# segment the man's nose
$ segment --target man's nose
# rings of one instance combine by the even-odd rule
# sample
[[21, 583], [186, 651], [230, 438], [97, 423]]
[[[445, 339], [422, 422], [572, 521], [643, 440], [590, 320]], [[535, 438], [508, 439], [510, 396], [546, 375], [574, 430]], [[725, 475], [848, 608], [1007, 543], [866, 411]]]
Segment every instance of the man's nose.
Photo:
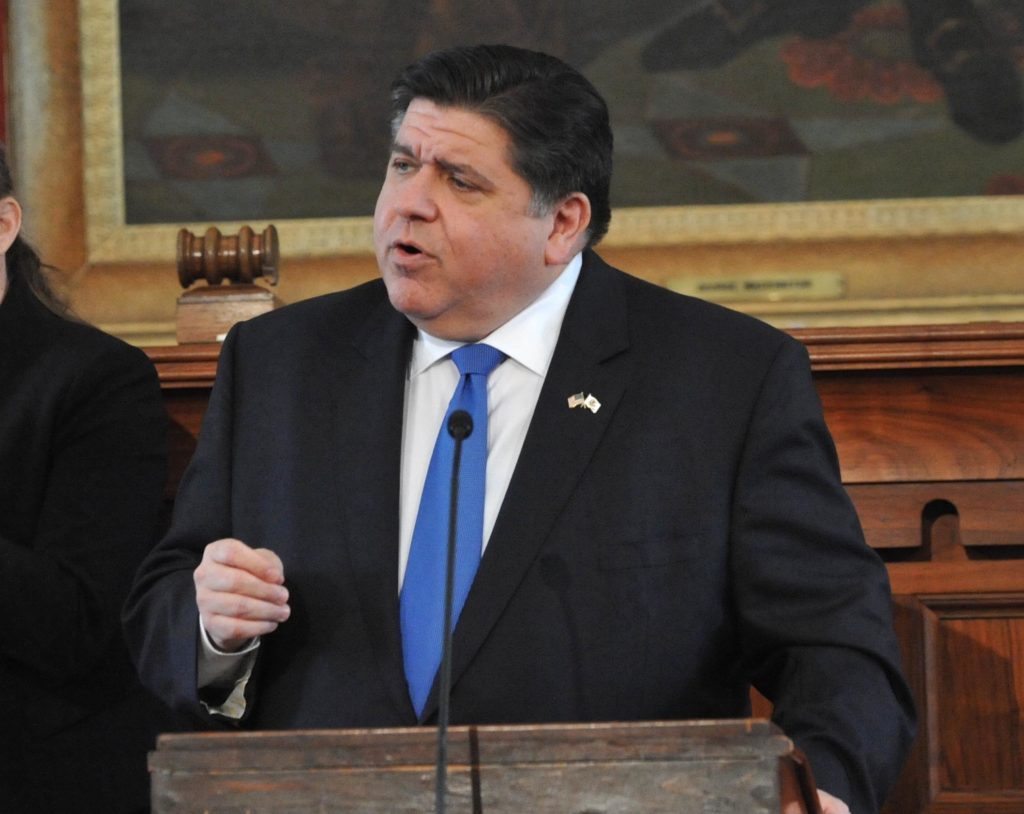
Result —
[[428, 168], [422, 168], [410, 176], [406, 177], [396, 186], [394, 204], [397, 212], [402, 218], [420, 220], [432, 220], [437, 216], [436, 179], [432, 177], [434, 173]]

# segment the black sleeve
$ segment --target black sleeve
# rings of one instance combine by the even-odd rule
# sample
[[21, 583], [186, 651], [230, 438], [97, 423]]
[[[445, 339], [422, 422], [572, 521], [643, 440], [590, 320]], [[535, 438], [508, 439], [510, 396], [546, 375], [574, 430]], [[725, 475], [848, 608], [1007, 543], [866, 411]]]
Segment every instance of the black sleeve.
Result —
[[[53, 413], [53, 431], [38, 448], [45, 453], [40, 460], [22, 460], [21, 465], [44, 478], [38, 515], [25, 525], [27, 539], [0, 539], [0, 655], [55, 684], [89, 672], [121, 633], [119, 612], [135, 569], [152, 545], [158, 522], [166, 477], [167, 420], [156, 373], [150, 361], [137, 349], [111, 339], [65, 382], [55, 382], [52, 391], [60, 391], [59, 408]], [[22, 404], [18, 409], [33, 411], [38, 423], [46, 422], [41, 405]], [[61, 376], [65, 373], [45, 370], [40, 375]]]
[[811, 376], [805, 348], [789, 339], [781, 347], [763, 383], [748, 431], [736, 490], [731, 547], [734, 596], [741, 622], [743, 653], [755, 686], [774, 703], [773, 718], [809, 758], [819, 787], [843, 799], [857, 814], [878, 811], [897, 776], [915, 731], [911, 694], [902, 676], [898, 646], [892, 622], [891, 595], [885, 565], [866, 544], [853, 507], [841, 483], [836, 453]]
[[238, 326], [229, 333], [221, 351], [216, 379], [204, 418], [197, 447], [178, 490], [171, 529], [143, 562], [138, 571], [122, 615], [130, 652], [143, 684], [159, 698], [172, 707], [210, 720], [200, 701], [197, 685], [197, 658], [199, 619], [192, 573], [200, 563], [206, 544], [232, 535], [231, 506], [232, 443], [234, 412], [232, 393], [233, 361]]

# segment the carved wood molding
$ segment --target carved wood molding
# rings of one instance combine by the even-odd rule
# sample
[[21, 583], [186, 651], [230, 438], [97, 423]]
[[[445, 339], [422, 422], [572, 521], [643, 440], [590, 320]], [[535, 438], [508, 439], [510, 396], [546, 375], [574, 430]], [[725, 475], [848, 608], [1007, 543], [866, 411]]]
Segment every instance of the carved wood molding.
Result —
[[957, 325], [884, 326], [841, 328], [793, 329], [789, 332], [808, 346], [814, 371], [865, 370], [952, 367], [983, 367], [1024, 365], [1024, 323], [1006, 323], [992, 322]]
[[192, 344], [186, 345], [159, 347], [150, 347], [144, 349], [156, 367], [161, 385], [164, 389], [199, 388], [211, 388], [215, 378], [220, 349], [220, 344]]
[[[814, 373], [866, 370], [901, 370], [927, 368], [992, 367], [1024, 366], [1024, 323], [975, 323], [964, 325], [948, 325], [840, 328], [794, 329], [788, 332], [807, 346]], [[145, 349], [157, 367], [162, 383], [168, 387], [212, 386], [219, 349], [219, 345], [152, 347]]]
[[[891, 814], [1005, 814], [1024, 810], [1024, 799], [1020, 725], [1021, 679], [1020, 647], [1024, 630], [1024, 571], [1018, 561], [1015, 568], [1016, 584], [972, 586], [959, 575], [948, 572], [945, 586], [940, 579], [913, 598], [897, 596], [896, 615], [908, 678], [914, 687], [919, 713], [919, 731], [915, 747], [900, 783], [884, 812]], [[1001, 563], [981, 563], [995, 570]]]
[[990, 603], [996, 601], [991, 594], [1005, 594], [1014, 606], [1024, 607], [1024, 560], [994, 560], [990, 561], [887, 563], [893, 594], [904, 596], [932, 596], [928, 603], [955, 602], [947, 591], [955, 591], [957, 596], [983, 595], [980, 599], [976, 597], [969, 601]]

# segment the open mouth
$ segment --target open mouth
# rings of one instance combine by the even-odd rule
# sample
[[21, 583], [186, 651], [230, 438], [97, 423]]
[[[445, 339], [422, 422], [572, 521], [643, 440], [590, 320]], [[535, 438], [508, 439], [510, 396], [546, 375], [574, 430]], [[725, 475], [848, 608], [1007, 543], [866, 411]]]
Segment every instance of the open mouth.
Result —
[[412, 244], [398, 242], [395, 247], [405, 254], [416, 255], [423, 253], [418, 247]]

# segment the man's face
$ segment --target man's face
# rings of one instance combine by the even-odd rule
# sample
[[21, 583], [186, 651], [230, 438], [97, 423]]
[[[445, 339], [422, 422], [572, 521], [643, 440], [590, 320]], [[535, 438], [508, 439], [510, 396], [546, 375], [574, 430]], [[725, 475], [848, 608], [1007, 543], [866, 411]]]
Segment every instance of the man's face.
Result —
[[510, 138], [500, 126], [481, 115], [462, 108], [443, 107], [418, 97], [410, 103], [395, 137], [388, 169], [375, 209], [374, 238], [377, 259], [392, 305], [420, 328], [437, 337], [469, 342], [482, 338], [524, 309], [557, 277], [567, 258], [549, 250], [556, 214], [531, 215], [531, 188], [509, 163]]

